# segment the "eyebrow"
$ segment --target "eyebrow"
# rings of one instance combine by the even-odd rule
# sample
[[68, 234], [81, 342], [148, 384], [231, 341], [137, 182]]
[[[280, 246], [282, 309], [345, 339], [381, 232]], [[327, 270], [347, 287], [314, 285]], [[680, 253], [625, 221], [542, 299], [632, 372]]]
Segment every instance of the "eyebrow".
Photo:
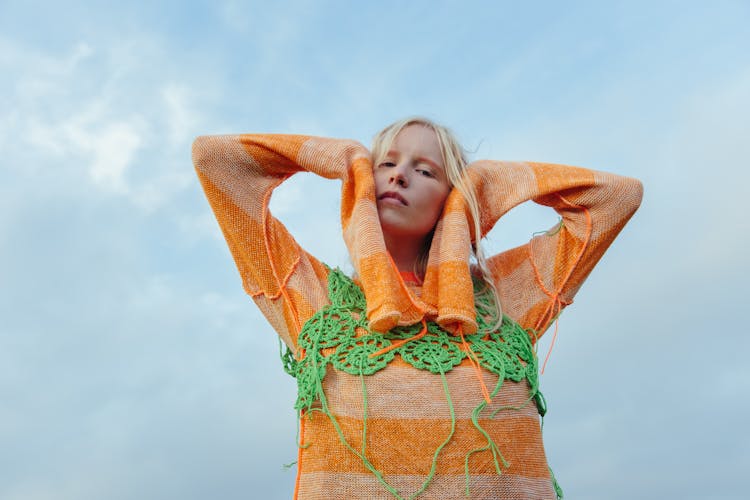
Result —
[[[431, 159], [424, 156], [420, 156], [416, 158], [417, 161], [421, 161], [429, 164], [436, 169], [440, 171], [445, 171], [444, 167], [441, 167], [438, 163]], [[384, 157], [385, 158], [392, 156], [397, 156], [397, 151], [389, 150]]]
[[429, 164], [436, 169], [440, 171], [444, 171], [444, 167], [441, 167], [441, 166], [431, 159], [427, 157], [419, 156], [421, 157], [417, 157], [418, 162], [419, 161], [423, 161]]

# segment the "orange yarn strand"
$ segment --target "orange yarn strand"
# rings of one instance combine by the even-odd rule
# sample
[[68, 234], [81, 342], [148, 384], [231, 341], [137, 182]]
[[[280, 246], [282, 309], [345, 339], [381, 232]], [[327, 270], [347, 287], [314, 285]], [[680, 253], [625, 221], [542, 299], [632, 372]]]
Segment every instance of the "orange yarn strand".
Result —
[[[555, 319], [555, 327], [553, 333], [552, 339], [547, 353], [541, 369], [541, 374], [543, 375], [545, 371], [546, 366], [549, 359], [557, 337], [559, 324], [559, 317]], [[561, 310], [561, 305], [560, 308]]]
[[[270, 268], [283, 296], [296, 324], [297, 333], [299, 333], [301, 329], [300, 321], [294, 304], [288, 294], [286, 288], [287, 282], [280, 279], [273, 259], [269, 257]], [[272, 255], [270, 244], [268, 238], [268, 227], [266, 221], [268, 214], [268, 204], [271, 194], [270, 190], [265, 196], [263, 203], [262, 221], [264, 245], [268, 256]], [[279, 182], [286, 180], [289, 176], [282, 178]]]
[[371, 358], [384, 354], [399, 347], [411, 341], [419, 339], [423, 337], [427, 334], [427, 327], [425, 319], [423, 317], [422, 322], [423, 326], [419, 333], [414, 336], [410, 338], [401, 340], [390, 345], [380, 350], [370, 354], [368, 357]]
[[463, 333], [461, 324], [459, 322], [458, 328], [458, 332], [462, 341], [462, 343], [468, 354], [467, 358], [468, 358], [471, 365], [479, 382], [481, 391], [485, 400], [489, 405], [491, 402], [490, 394], [483, 380], [481, 370], [476, 355], [466, 341]]
[[558, 198], [569, 207], [583, 211], [586, 221], [586, 232], [581, 247], [580, 251], [567, 270], [567, 272], [554, 292], [546, 288], [534, 260], [532, 241], [528, 244], [530, 261], [534, 274], [535, 280], [542, 290], [551, 300], [536, 323], [535, 330], [540, 331], [548, 327], [550, 322], [555, 321], [555, 327], [551, 343], [542, 366], [540, 374], [544, 374], [545, 369], [555, 343], [558, 334], [559, 324], [558, 318], [564, 306], [571, 304], [561, 297], [562, 290], [570, 278], [580, 262], [590, 243], [593, 227], [590, 211], [587, 207], [573, 203], [564, 198], [562, 195], [558, 194]]

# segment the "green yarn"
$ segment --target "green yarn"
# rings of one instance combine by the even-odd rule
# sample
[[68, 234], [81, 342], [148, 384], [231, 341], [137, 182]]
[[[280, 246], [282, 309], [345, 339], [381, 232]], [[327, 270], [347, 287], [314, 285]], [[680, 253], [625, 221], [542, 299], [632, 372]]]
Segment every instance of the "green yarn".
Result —
[[338, 269], [334, 269], [329, 271], [328, 286], [329, 298], [333, 305], [360, 312], [364, 311], [366, 307], [366, 301], [363, 291], [347, 276]]
[[318, 352], [310, 350], [303, 360], [298, 362], [297, 366], [298, 370], [295, 376], [297, 380], [298, 390], [297, 400], [294, 407], [298, 410], [305, 409], [312, 409], [314, 403], [321, 398], [322, 392], [322, 387], [320, 384], [325, 375], [328, 358], [323, 356]]
[[485, 282], [475, 279], [474, 282], [474, 290], [476, 319], [478, 326], [478, 332], [484, 332], [494, 330], [495, 326], [498, 322], [497, 311], [493, 292]]
[[[506, 469], [509, 465], [492, 439], [486, 431], [479, 423], [479, 414], [487, 406], [487, 402], [483, 400], [478, 406], [473, 409], [472, 414], [472, 423], [475, 427], [483, 436], [488, 441], [486, 446], [474, 449], [468, 452], [465, 457], [465, 472], [466, 496], [470, 496], [470, 487], [469, 482], [470, 478], [469, 467], [469, 461], [472, 454], [490, 450], [497, 475], [502, 475], [498, 458], [502, 461], [503, 465]], [[490, 395], [493, 399], [500, 390], [504, 381], [504, 377], [500, 375], [498, 382]]]
[[326, 306], [312, 316], [301, 331], [298, 337], [298, 346], [307, 349], [312, 347], [321, 348], [335, 347], [345, 339], [355, 338], [355, 328], [359, 325], [349, 312], [339, 311], [337, 307]]
[[[423, 338], [408, 342], [397, 350], [401, 356], [403, 360], [416, 368], [429, 371], [435, 374], [442, 374], [460, 363], [466, 354], [460, 350], [457, 344], [451, 340], [445, 332], [439, 331], [437, 334], [427, 335]], [[429, 328], [427, 332], [432, 333]]]
[[553, 484], [553, 488], [555, 492], [557, 499], [558, 500], [563, 500], [564, 496], [563, 491], [559, 485], [557, 481], [551, 468], [548, 467], [549, 473], [550, 471], [550, 476]]
[[[438, 457], [443, 448], [450, 442], [455, 432], [456, 422], [455, 411], [450, 394], [445, 374], [443, 371], [440, 372], [441, 380], [451, 416], [451, 428], [448, 436], [436, 449], [432, 459], [430, 471], [424, 481], [421, 487], [413, 494], [408, 498], [411, 500], [415, 498], [420, 494], [425, 491], [431, 482], [435, 475]], [[436, 361], [432, 366], [440, 366], [440, 363]]]
[[558, 223], [554, 226], [548, 230], [537, 231], [532, 233], [532, 238], [540, 235], [553, 236], [558, 234], [565, 226], [564, 221], [562, 217], [560, 217]]
[[417, 335], [421, 331], [422, 327], [421, 323], [417, 323], [412, 325], [395, 327], [385, 334], [385, 337], [391, 340], [399, 340], [408, 339], [413, 337]]
[[298, 370], [297, 362], [291, 349], [282, 342], [280, 337], [278, 340], [279, 344], [279, 353], [284, 371], [295, 378]]
[[364, 456], [366, 452], [367, 434], [367, 415], [368, 405], [367, 392], [366, 385], [363, 372], [360, 372], [360, 379], [363, 397], [363, 419], [362, 442], [362, 455]]
[[[396, 354], [412, 366], [436, 374], [449, 371], [460, 363], [467, 355], [460, 347], [460, 340], [433, 322], [427, 322], [427, 335], [370, 359], [370, 355], [399, 340], [412, 338], [420, 332], [421, 324], [397, 327], [384, 334], [370, 330], [364, 314], [366, 304], [364, 295], [359, 287], [337, 268], [329, 271], [329, 296], [331, 304], [323, 307], [306, 322], [299, 334], [297, 344], [306, 353], [301, 361], [294, 360], [289, 351], [281, 356], [285, 371], [298, 378], [298, 389], [305, 394], [304, 401], [308, 402], [315, 391], [308, 384], [314, 379], [304, 373], [315, 368], [321, 371], [329, 361], [338, 369], [356, 376], [361, 370], [366, 375], [370, 375], [386, 367]], [[499, 330], [491, 329], [494, 324], [491, 290], [476, 279], [475, 285], [478, 332], [465, 337], [482, 367], [499, 376], [517, 382], [527, 378], [534, 394], [538, 389], [538, 373], [536, 356], [527, 331], [505, 315]], [[322, 355], [321, 349], [335, 348], [334, 354]], [[307, 407], [296, 405], [297, 410]], [[305, 361], [309, 355], [313, 360]]]
[[[460, 348], [462, 340], [442, 329], [437, 323], [427, 321], [427, 334], [381, 354], [373, 355], [397, 342], [415, 337], [423, 329], [421, 324], [397, 327], [384, 334], [372, 331], [367, 321], [365, 296], [356, 283], [337, 269], [330, 269], [328, 279], [329, 305], [323, 307], [303, 325], [297, 340], [299, 355], [295, 358], [289, 348], [280, 353], [284, 370], [297, 379], [298, 392], [295, 408], [302, 416], [311, 411], [320, 411], [330, 419], [343, 445], [360, 459], [364, 465], [395, 498], [404, 500], [398, 491], [386, 482], [382, 475], [366, 457], [367, 427], [367, 392], [364, 378], [383, 369], [398, 355], [414, 368], [440, 375], [451, 417], [451, 429], [447, 439], [435, 450], [429, 474], [420, 488], [408, 498], [414, 498], [425, 491], [434, 477], [439, 454], [452, 438], [455, 431], [456, 417], [445, 374], [461, 363], [468, 354]], [[475, 334], [464, 336], [480, 366], [500, 378], [490, 397], [496, 397], [505, 379], [517, 382], [527, 379], [531, 395], [521, 408], [533, 400], [542, 416], [546, 412], [546, 403], [538, 388], [538, 366], [536, 354], [530, 338], [536, 332], [529, 332], [507, 316], [503, 316], [500, 328], [496, 330], [497, 319], [491, 290], [481, 280], [475, 280], [474, 285], [478, 330]], [[329, 364], [338, 370], [361, 378], [364, 413], [361, 450], [357, 450], [347, 441], [336, 418], [329, 409], [322, 383]], [[472, 423], [488, 442], [485, 446], [472, 450], [465, 457], [466, 491], [469, 495], [469, 459], [474, 453], [487, 452], [492, 454], [495, 470], [499, 475], [508, 464], [496, 444], [479, 423], [480, 413], [488, 406], [484, 399], [472, 412]], [[555, 490], [561, 498], [559, 487], [551, 474]], [[492, 411], [492, 418], [498, 412], [506, 407]]]
[[371, 375], [386, 367], [388, 363], [395, 357], [392, 351], [376, 357], [371, 358], [370, 355], [391, 345], [391, 342], [378, 334], [371, 335], [358, 338], [350, 338], [341, 342], [336, 349], [335, 353], [331, 356], [333, 366], [339, 370], [354, 375], [360, 374]]

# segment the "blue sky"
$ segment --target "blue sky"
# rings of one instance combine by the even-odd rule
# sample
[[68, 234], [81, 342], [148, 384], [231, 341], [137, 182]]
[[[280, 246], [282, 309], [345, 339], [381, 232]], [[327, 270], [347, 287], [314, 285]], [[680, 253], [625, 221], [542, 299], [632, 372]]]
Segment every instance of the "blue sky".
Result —
[[[475, 158], [546, 161], [581, 165], [641, 178], [646, 188], [643, 205], [560, 320], [560, 335], [541, 383], [550, 407], [544, 430], [549, 460], [569, 499], [744, 498], [750, 465], [748, 335], [740, 294], [750, 276], [746, 255], [750, 240], [746, 212], [750, 147], [750, 5], [745, 1], [689, 2], [311, 2], [36, 2], [2, 1], [0, 9], [0, 341], [0, 497], [11, 500], [190, 499], [291, 498], [295, 471], [281, 467], [295, 459], [294, 381], [281, 371], [276, 336], [242, 290], [236, 271], [191, 167], [190, 143], [197, 134], [281, 132], [350, 137], [366, 143], [385, 124], [406, 115], [424, 114], [452, 127]], [[310, 176], [297, 176], [276, 192], [271, 206], [307, 249], [330, 264], [349, 267], [339, 233], [337, 185]], [[523, 206], [501, 221], [490, 235], [489, 251], [521, 243], [557, 219], [544, 208]], [[323, 227], [310, 225], [309, 206], [331, 223]]]

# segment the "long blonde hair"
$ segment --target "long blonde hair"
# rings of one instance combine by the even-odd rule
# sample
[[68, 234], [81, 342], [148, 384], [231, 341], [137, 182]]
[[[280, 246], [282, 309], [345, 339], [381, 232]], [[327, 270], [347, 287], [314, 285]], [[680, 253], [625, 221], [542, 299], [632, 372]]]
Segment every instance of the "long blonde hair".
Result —
[[[497, 289], [490, 273], [480, 241], [481, 234], [480, 221], [480, 209], [474, 188], [467, 180], [464, 174], [468, 164], [463, 149], [453, 133], [446, 127], [438, 124], [431, 120], [423, 117], [409, 117], [397, 121], [389, 125], [374, 136], [371, 150], [373, 165], [377, 165], [384, 159], [397, 135], [406, 127], [410, 125], [421, 125], [434, 131], [437, 137], [441, 152], [446, 174], [451, 187], [459, 191], [466, 202], [474, 227], [475, 241], [472, 245], [471, 251], [485, 285], [490, 288], [495, 303], [496, 317], [495, 327], [499, 327], [502, 320], [502, 308]], [[432, 233], [430, 233], [421, 251], [416, 264], [416, 274], [422, 277], [426, 271], [429, 252], [432, 241]]]

